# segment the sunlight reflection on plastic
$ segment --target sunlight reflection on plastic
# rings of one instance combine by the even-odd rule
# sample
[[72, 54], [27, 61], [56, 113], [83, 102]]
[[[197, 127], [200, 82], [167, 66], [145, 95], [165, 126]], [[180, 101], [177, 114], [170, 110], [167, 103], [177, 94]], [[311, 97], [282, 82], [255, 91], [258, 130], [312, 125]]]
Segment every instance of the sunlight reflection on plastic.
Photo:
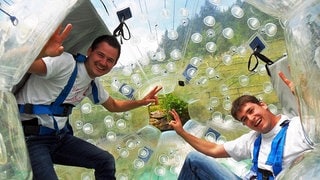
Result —
[[266, 75], [267, 75], [267, 71], [265, 65], [259, 64], [257, 68], [258, 70], [259, 75], [263, 75], [261, 76]]
[[265, 26], [265, 32], [267, 36], [272, 37], [276, 35], [277, 31], [277, 26], [273, 23], [267, 23]]
[[128, 140], [127, 140], [126, 145], [130, 150], [131, 148], [131, 150], [136, 148], [136, 144], [134, 140], [130, 139]]
[[229, 100], [224, 100], [223, 104], [223, 108], [228, 111], [231, 110], [232, 104], [233, 103]]
[[234, 122], [235, 121], [233, 117], [231, 116], [233, 115], [226, 115], [224, 119], [224, 123], [226, 123], [228, 127], [228, 124], [230, 124]]
[[234, 32], [232, 28], [228, 27], [228, 28], [223, 29], [222, 33], [223, 35], [226, 39], [232, 39], [234, 35]]
[[223, 58], [222, 61], [225, 65], [231, 65], [232, 63], [232, 56], [228, 54], [226, 54], [221, 58]]
[[211, 53], [215, 52], [217, 49], [217, 47], [215, 43], [213, 42], [209, 42], [207, 43], [206, 44], [206, 50]]
[[[37, 27], [38, 23], [38, 18], [34, 15], [29, 15], [31, 16], [26, 15], [28, 16], [21, 18], [22, 20], [17, 26], [17, 33], [16, 38], [18, 43], [22, 44], [27, 41], [36, 27]], [[27, 12], [26, 14], [28, 14]]]
[[81, 180], [92, 180], [93, 178], [91, 174], [87, 172], [83, 172], [82, 174], [81, 172]]
[[82, 129], [83, 125], [83, 122], [81, 120], [77, 120], [75, 123], [76, 127], [76, 129]]
[[125, 158], [127, 158], [128, 157], [130, 153], [129, 152], [126, 148], [121, 148], [119, 151], [119, 153], [120, 157]]
[[145, 158], [149, 156], [149, 152], [147, 148], [140, 148], [138, 151], [138, 156], [142, 158]]
[[93, 131], [93, 125], [91, 123], [87, 123], [83, 125], [83, 129], [82, 127], [84, 133], [87, 134], [91, 134]]
[[186, 8], [181, 8], [180, 11], [180, 15], [183, 17], [188, 17], [189, 15], [189, 10]]
[[166, 56], [164, 52], [165, 51], [160, 50], [162, 51], [160, 51], [156, 53], [156, 57], [157, 61], [161, 62], [165, 60]]
[[86, 103], [82, 105], [81, 108], [81, 112], [85, 114], [87, 114], [91, 113], [92, 109], [92, 107], [90, 103]]
[[210, 3], [214, 5], [219, 5], [220, 4], [220, 0], [209, 0]]
[[135, 45], [139, 45], [141, 42], [141, 41], [140, 37], [134, 36], [130, 39], [131, 44], [137, 46]]
[[273, 90], [273, 86], [271, 82], [265, 82], [263, 85], [263, 91], [268, 94], [272, 92]]
[[244, 14], [244, 12], [241, 7], [237, 6], [239, 5], [234, 5], [231, 9], [231, 13], [234, 17], [238, 18], [242, 18]]
[[192, 34], [191, 38], [192, 42], [196, 43], [200, 43], [202, 40], [202, 35], [199, 33], [195, 33], [193, 34]]
[[109, 131], [106, 136], [107, 140], [112, 141], [110, 142], [115, 142], [117, 138], [116, 137], [116, 133], [112, 131]]
[[173, 62], [169, 62], [168, 64], [167, 62], [166, 68], [168, 71], [169, 72], [175, 72], [176, 70], [176, 64]]
[[227, 85], [226, 84], [222, 84], [220, 87], [220, 91], [222, 95], [224, 95], [228, 94], [229, 89]]
[[173, 60], [180, 60], [182, 56], [181, 51], [179, 49], [175, 49], [171, 51], [170, 56]]
[[202, 62], [202, 58], [198, 57], [192, 57], [190, 61], [190, 64], [196, 67], [200, 67], [199, 66]]
[[168, 155], [165, 154], [161, 154], [158, 159], [159, 163], [165, 165], [167, 165], [169, 161], [169, 159]]
[[132, 113], [130, 111], [126, 111], [125, 113], [124, 111], [124, 118], [127, 120], [131, 120], [132, 118]]
[[162, 166], [157, 166], [154, 170], [155, 174], [159, 176], [164, 176], [166, 173], [166, 168]]
[[180, 24], [183, 26], [187, 26], [189, 23], [189, 19], [188, 18], [184, 18], [180, 20]]
[[170, 40], [174, 40], [178, 39], [178, 32], [175, 30], [169, 30], [168, 33], [168, 37]]
[[156, 53], [153, 51], [148, 51], [147, 53], [149, 58], [152, 60], [156, 60]]
[[123, 85], [125, 86], [121, 87], [121, 93], [124, 95], [130, 95], [131, 94], [133, 89], [132, 88], [132, 87], [128, 85]]
[[249, 28], [253, 30], [257, 30], [260, 26], [260, 23], [258, 19], [254, 17], [252, 17], [248, 19], [247, 22]]
[[188, 69], [186, 73], [187, 73], [187, 74], [190, 78], [194, 78], [195, 77], [197, 73], [197, 69], [193, 68], [195, 67], [192, 67], [188, 68]]
[[176, 166], [172, 165], [171, 167], [170, 165], [170, 172], [175, 175], [178, 175], [179, 173], [179, 168]]
[[212, 107], [217, 107], [219, 104], [219, 98], [217, 97], [211, 97], [210, 100], [210, 104], [208, 104]]
[[212, 38], [215, 37], [215, 31], [214, 30], [210, 28], [210, 30], [209, 28], [206, 32], [206, 34], [208, 38]]
[[142, 84], [140, 75], [135, 73], [136, 74], [132, 74], [131, 77], [131, 81], [138, 86], [141, 86]]
[[212, 142], [214, 142], [212, 143], [216, 142], [216, 135], [212, 132], [208, 132], [207, 134], [206, 132], [205, 138], [207, 141]]
[[168, 18], [170, 17], [170, 14], [168, 9], [162, 9], [162, 13], [161, 13], [163, 17]]
[[246, 53], [246, 48], [244, 46], [240, 46], [237, 48], [237, 52], [240, 56], [244, 56]]
[[215, 18], [212, 16], [206, 16], [203, 20], [204, 24], [209, 27], [211, 27], [215, 25]]
[[273, 104], [269, 104], [268, 107], [270, 111], [274, 114], [278, 114], [278, 108]]
[[162, 68], [161, 67], [159, 64], [156, 64], [152, 65], [151, 69], [152, 73], [156, 75], [159, 74], [160, 74]]
[[215, 72], [214, 68], [210, 67], [209, 66], [206, 70], [206, 75], [210, 78], [214, 77], [215, 76]]
[[104, 118], [104, 122], [107, 128], [112, 128], [113, 127], [115, 123], [113, 117], [109, 115], [108, 115]]
[[249, 77], [245, 75], [241, 75], [240, 77], [239, 75], [239, 84], [243, 87], [247, 86], [249, 83]]
[[213, 113], [212, 116], [212, 120], [218, 122], [222, 122], [223, 118], [222, 120], [222, 113], [218, 111], [217, 111]]
[[133, 162], [134, 168], [136, 169], [140, 169], [144, 167], [144, 161], [140, 159], [135, 159]]
[[129, 178], [127, 174], [123, 173], [119, 173], [117, 176], [117, 179], [120, 180], [129, 180]]
[[126, 66], [126, 68], [125, 66], [122, 70], [122, 74], [126, 76], [130, 76], [131, 75], [133, 71], [131, 67]]
[[117, 120], [116, 124], [117, 128], [122, 130], [126, 128], [126, 121], [124, 119], [121, 119]]
[[216, 143], [219, 144], [224, 144], [226, 142], [226, 138], [222, 135], [220, 135], [217, 139]]

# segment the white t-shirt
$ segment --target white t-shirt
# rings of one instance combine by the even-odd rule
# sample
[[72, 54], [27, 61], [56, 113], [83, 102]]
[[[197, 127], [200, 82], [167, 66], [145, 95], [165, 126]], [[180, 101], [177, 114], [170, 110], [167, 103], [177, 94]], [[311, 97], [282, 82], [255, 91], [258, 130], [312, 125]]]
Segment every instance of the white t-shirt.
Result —
[[[284, 120], [290, 120], [290, 121], [287, 131], [285, 144], [283, 158], [282, 168], [284, 169], [290, 166], [293, 161], [305, 151], [314, 148], [308, 142], [305, 137], [301, 123], [299, 117], [293, 117], [291, 120], [285, 115], [281, 115], [281, 119], [273, 129], [269, 132], [265, 134], [262, 134], [262, 139], [259, 153], [258, 162], [258, 166], [259, 168], [268, 170], [273, 172], [272, 167], [265, 164], [270, 153], [271, 149], [271, 144], [273, 139], [282, 128], [280, 125]], [[248, 133], [243, 135], [236, 139], [225, 143], [224, 147], [228, 154], [233, 158], [238, 161], [246, 159], [253, 159], [253, 155], [254, 143], [259, 134], [258, 132], [252, 130]]]
[[[27, 103], [48, 105], [54, 102], [67, 83], [74, 69], [76, 62], [71, 54], [67, 53], [63, 53], [61, 56], [55, 57], [49, 57], [43, 58], [47, 68], [47, 74], [43, 76], [32, 74], [23, 87], [16, 96], [18, 104], [25, 104]], [[75, 105], [79, 104], [86, 96], [94, 103], [92, 92], [91, 82], [92, 80], [89, 76], [85, 68], [84, 63], [77, 63], [78, 69], [76, 80], [69, 94], [64, 102]], [[31, 119], [37, 117], [40, 121], [39, 123], [44, 126], [54, 129], [52, 117], [45, 115], [37, 115], [21, 114], [21, 119], [22, 121]], [[97, 86], [98, 90], [98, 97], [99, 101], [98, 104], [102, 104], [108, 99], [109, 95], [104, 89], [98, 78], [95, 78], [95, 82]], [[54, 117], [57, 121], [59, 129], [61, 129], [64, 127], [68, 117]]]

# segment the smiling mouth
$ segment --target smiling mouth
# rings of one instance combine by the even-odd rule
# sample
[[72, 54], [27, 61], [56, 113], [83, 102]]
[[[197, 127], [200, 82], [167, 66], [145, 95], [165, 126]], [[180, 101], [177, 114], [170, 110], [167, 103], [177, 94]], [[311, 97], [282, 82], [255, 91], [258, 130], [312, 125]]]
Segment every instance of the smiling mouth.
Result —
[[254, 125], [256, 128], [262, 121], [262, 119], [258, 119]]

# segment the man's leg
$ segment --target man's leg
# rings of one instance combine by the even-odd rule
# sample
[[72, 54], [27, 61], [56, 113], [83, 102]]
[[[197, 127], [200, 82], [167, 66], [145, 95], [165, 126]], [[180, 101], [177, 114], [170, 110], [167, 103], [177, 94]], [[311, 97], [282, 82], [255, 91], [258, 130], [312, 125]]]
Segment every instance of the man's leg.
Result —
[[67, 133], [59, 142], [56, 149], [52, 154], [53, 162], [57, 164], [75, 166], [95, 169], [95, 176], [96, 180], [105, 179], [111, 180], [115, 178], [115, 160], [113, 156], [109, 153], [101, 149], [94, 145], [79, 138], [73, 136]]
[[26, 139], [27, 148], [28, 148], [30, 162], [32, 167], [33, 175], [33, 179], [38, 180], [43, 180], [41, 179], [50, 180], [58, 180], [58, 178], [56, 174], [54, 169], [53, 164], [50, 153], [50, 149], [54, 143], [55, 142], [55, 138], [53, 137], [41, 136], [28, 136], [24, 139]]
[[222, 179], [229, 180], [238, 180], [242, 179], [223, 166], [213, 158], [207, 156], [199, 152], [190, 152], [187, 156], [184, 163], [178, 178], [180, 180], [187, 180], [185, 179], [192, 180], [224, 180]]

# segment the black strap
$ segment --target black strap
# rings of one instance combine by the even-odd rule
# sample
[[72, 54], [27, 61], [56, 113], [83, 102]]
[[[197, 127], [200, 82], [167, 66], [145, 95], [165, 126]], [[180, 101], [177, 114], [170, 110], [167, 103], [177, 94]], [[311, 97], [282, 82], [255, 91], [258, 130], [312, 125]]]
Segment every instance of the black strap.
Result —
[[[126, 40], [129, 40], [131, 38], [131, 34], [129, 29], [125, 22], [123, 20], [114, 31], [113, 34], [113, 35], [117, 37], [118, 36], [120, 36], [120, 40], [121, 44], [123, 44], [122, 39], [122, 38]], [[128, 32], [128, 37], [126, 38], [124, 34], [123, 26], [125, 26]]]
[[[270, 59], [259, 52], [258, 51], [254, 51], [250, 56], [249, 58], [248, 65], [248, 70], [251, 72], [255, 70], [258, 66], [259, 63], [259, 59], [266, 63], [266, 65], [265, 65], [268, 75], [271, 76], [270, 72], [268, 68], [268, 65], [272, 65], [274, 62], [270, 60]], [[253, 56], [255, 58], [256, 62], [256, 63], [253, 68], [251, 68], [251, 64]]]

